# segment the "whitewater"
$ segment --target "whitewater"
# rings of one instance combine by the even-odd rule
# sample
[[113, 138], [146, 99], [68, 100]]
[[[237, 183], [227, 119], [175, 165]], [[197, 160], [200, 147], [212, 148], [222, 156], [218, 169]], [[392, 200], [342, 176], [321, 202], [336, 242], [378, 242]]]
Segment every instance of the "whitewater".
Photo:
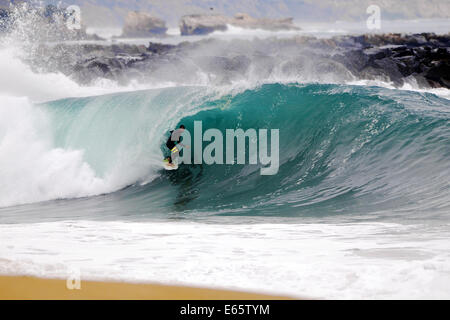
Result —
[[[340, 83], [286, 79], [249, 79], [227, 86], [211, 86], [203, 77], [198, 85], [175, 83], [121, 85], [104, 79], [88, 86], [82, 86], [63, 74], [36, 72], [20, 58], [20, 50], [2, 47], [0, 51], [0, 273], [66, 278], [76, 269], [84, 279], [171, 283], [285, 294], [296, 297], [351, 299], [427, 298], [450, 299], [450, 254], [447, 247], [450, 230], [450, 104], [448, 89], [423, 90], [412, 84], [401, 89], [382, 82], [357, 80]], [[280, 167], [278, 175], [261, 177], [259, 165], [182, 165], [178, 171], [166, 172], [161, 168], [166, 132], [181, 124], [192, 129], [195, 121], [202, 121], [204, 129], [280, 128]]]

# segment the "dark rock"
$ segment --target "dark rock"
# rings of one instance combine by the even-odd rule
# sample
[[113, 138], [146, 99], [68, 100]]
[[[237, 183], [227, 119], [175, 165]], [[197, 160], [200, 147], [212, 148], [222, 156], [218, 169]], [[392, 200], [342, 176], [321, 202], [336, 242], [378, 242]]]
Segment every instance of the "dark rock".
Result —
[[401, 73], [398, 62], [390, 58], [387, 57], [382, 59], [376, 60], [374, 62], [374, 66], [379, 69], [383, 69], [384, 73], [388, 75], [391, 81], [392, 81], [397, 85], [401, 85], [402, 83], [403, 74]]
[[165, 53], [169, 51], [175, 47], [174, 45], [163, 44], [159, 43], [153, 43], [151, 41], [147, 49], [147, 51], [148, 51], [154, 54], [161, 54]]
[[[321, 39], [299, 36], [281, 39], [276, 38], [264, 39], [223, 41], [210, 38], [195, 42], [183, 42], [177, 45], [149, 43], [148, 47], [128, 44], [101, 45], [97, 44], [70, 45], [66, 44], [50, 47], [43, 44], [32, 64], [53, 71], [60, 71], [71, 76], [79, 82], [87, 83], [101, 77], [123, 82], [129, 79], [138, 79], [144, 81], [168, 81], [184, 83], [198, 83], [200, 78], [207, 83], [222, 84], [249, 78], [263, 80], [281, 77], [295, 81], [343, 81], [351, 79], [363, 79], [389, 81], [400, 87], [406, 81], [415, 81], [421, 86], [450, 88], [450, 53], [448, 36], [437, 36], [433, 34], [405, 35], [374, 35], [357, 37], [341, 36], [330, 39]], [[420, 43], [412, 41], [410, 39], [420, 39]]]
[[411, 56], [415, 53], [414, 52], [413, 50], [406, 47], [398, 47], [392, 50], [394, 52], [393, 57], [395, 58], [399, 58], [407, 56]]
[[351, 72], [356, 73], [357, 73], [361, 71], [365, 68], [367, 67], [371, 57], [362, 50], [353, 50], [346, 52], [345, 55], [341, 54], [334, 56], [334, 60], [339, 62], [346, 66]]
[[425, 73], [425, 77], [433, 87], [445, 87], [450, 88], [450, 61], [439, 61]]

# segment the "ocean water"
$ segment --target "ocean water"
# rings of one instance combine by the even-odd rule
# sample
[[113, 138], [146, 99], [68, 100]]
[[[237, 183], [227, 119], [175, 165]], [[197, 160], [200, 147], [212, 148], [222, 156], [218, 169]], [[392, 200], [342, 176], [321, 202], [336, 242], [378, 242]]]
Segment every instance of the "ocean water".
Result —
[[[450, 260], [448, 246], [450, 199], [450, 101], [430, 93], [396, 90], [370, 86], [319, 84], [271, 83], [245, 89], [221, 90], [205, 87], [171, 87], [33, 103], [27, 98], [2, 98], [0, 124], [0, 272], [65, 277], [76, 269], [84, 279], [110, 279], [215, 286], [323, 298], [449, 298]], [[260, 165], [181, 165], [179, 171], [162, 171], [161, 162], [165, 132], [181, 123], [191, 130], [195, 121], [202, 121], [204, 129], [215, 128], [224, 131], [229, 128], [278, 128], [280, 132], [280, 166], [277, 175], [260, 176]]]
[[[25, 62], [23, 47], [9, 40], [6, 45], [0, 41], [0, 274], [22, 274], [66, 279], [78, 274], [82, 280], [107, 280], [180, 284], [282, 294], [297, 297], [352, 299], [427, 298], [450, 299], [450, 95], [447, 89], [426, 90], [409, 83], [400, 89], [379, 81], [356, 80], [332, 82], [313, 74], [297, 81], [291, 78], [245, 79], [232, 85], [214, 86], [203, 80], [197, 85], [184, 85], [180, 83], [133, 83], [123, 86], [109, 80], [99, 80], [89, 86], [81, 86], [63, 74], [38, 72]], [[163, 171], [161, 160], [168, 131], [182, 123], [192, 132], [195, 121], [202, 121], [204, 131], [208, 129], [279, 129], [279, 172], [270, 176], [260, 175], [261, 165], [182, 164], [177, 171]], [[224, 35], [214, 33], [212, 37], [250, 38], [260, 35], [258, 30], [243, 37], [239, 30], [232, 29]], [[27, 39], [21, 31], [19, 39]]]

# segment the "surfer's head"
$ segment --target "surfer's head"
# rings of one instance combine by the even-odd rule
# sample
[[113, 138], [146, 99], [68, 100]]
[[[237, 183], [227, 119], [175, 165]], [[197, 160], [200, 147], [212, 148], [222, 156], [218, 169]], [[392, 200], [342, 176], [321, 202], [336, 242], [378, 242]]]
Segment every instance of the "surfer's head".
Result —
[[178, 127], [184, 131], [185, 130], [185, 126], [183, 125], [181, 125]]

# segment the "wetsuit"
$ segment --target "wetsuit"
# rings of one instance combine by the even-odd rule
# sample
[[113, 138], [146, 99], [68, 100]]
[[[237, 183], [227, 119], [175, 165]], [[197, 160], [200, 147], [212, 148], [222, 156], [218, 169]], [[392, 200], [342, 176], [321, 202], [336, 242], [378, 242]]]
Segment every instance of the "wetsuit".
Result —
[[168, 139], [166, 143], [167, 148], [171, 151], [171, 155], [170, 156], [166, 158], [169, 162], [170, 163], [178, 157], [182, 146], [184, 145], [180, 143], [180, 139], [183, 132], [183, 129], [176, 129], [178, 130], [174, 130], [170, 131], [171, 135]]

